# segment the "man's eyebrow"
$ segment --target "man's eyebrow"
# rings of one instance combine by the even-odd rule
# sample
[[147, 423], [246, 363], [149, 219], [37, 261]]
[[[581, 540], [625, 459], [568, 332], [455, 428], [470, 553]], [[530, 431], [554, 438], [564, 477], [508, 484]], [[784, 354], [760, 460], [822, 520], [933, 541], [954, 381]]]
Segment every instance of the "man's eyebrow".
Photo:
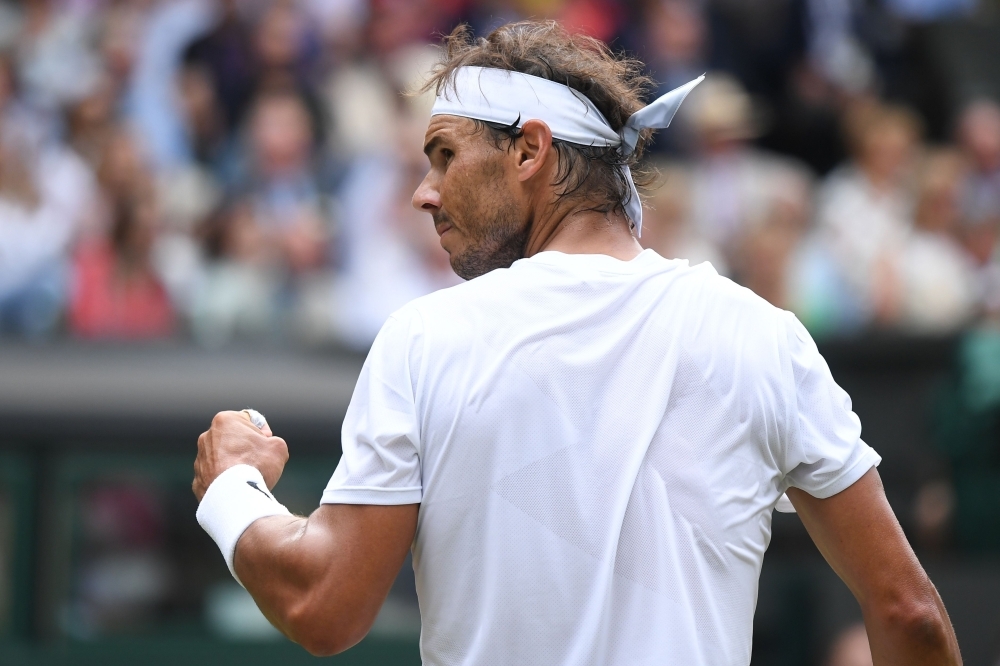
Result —
[[429, 157], [431, 153], [437, 145], [441, 143], [442, 139], [441, 139], [440, 135], [433, 137], [424, 147], [423, 150], [424, 154]]

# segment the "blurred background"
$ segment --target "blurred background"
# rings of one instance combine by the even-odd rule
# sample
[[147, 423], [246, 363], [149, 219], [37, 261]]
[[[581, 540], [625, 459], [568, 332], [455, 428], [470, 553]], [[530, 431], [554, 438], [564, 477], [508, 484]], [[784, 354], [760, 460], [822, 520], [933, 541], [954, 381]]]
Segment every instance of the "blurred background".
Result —
[[[293, 664], [312, 660], [270, 628], [195, 522], [190, 483], [195, 440], [217, 410], [254, 406], [290, 444], [292, 459], [275, 493], [295, 511], [310, 512], [339, 457], [339, 427], [366, 349], [388, 314], [412, 298], [457, 283], [428, 217], [410, 208], [411, 193], [427, 169], [420, 146], [432, 99], [399, 94], [418, 85], [438, 57], [437, 38], [465, 21], [480, 35], [509, 20], [551, 17], [644, 60], [662, 92], [709, 72], [648, 156], [662, 176], [649, 194], [642, 242], [665, 256], [704, 262], [803, 319], [862, 418], [865, 439], [885, 457], [881, 469], [891, 503], [948, 605], [969, 666], [1000, 665], [1000, 0], [0, 0], [0, 664]], [[796, 516], [776, 515], [755, 617], [754, 665], [860, 666], [870, 662], [857, 604], [816, 552]], [[418, 664], [419, 621], [411, 569], [406, 564], [370, 637], [333, 664]]]

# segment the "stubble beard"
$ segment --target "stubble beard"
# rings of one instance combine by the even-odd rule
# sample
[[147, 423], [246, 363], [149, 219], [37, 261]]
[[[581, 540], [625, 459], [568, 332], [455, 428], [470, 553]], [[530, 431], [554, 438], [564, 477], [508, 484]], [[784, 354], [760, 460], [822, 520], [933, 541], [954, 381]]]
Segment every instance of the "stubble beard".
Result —
[[460, 253], [455, 253], [450, 256], [450, 262], [453, 269], [458, 276], [468, 281], [499, 268], [508, 268], [516, 261], [524, 257], [529, 233], [529, 225], [523, 223], [515, 206], [510, 203], [495, 206], [489, 220], [480, 217], [482, 233], [470, 239], [468, 246]]

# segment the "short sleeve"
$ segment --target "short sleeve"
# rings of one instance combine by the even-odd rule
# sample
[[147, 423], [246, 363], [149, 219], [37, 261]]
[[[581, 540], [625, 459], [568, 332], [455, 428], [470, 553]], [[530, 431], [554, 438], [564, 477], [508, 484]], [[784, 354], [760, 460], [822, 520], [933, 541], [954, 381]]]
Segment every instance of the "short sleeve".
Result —
[[419, 369], [419, 347], [421, 343], [416, 314], [411, 312], [407, 314], [398, 313], [390, 317], [377, 336], [362, 369], [344, 420], [342, 432], [342, 457], [322, 496], [321, 503], [391, 505], [420, 503], [422, 496], [420, 453], [420, 429], [415, 407], [415, 377]]
[[796, 487], [820, 499], [835, 495], [853, 484], [869, 470], [881, 462], [880, 456], [862, 440], [860, 420], [853, 411], [850, 397], [834, 380], [826, 363], [808, 332], [792, 314], [786, 312], [788, 356], [790, 364], [792, 391], [789, 401], [792, 409], [782, 470], [787, 487]]

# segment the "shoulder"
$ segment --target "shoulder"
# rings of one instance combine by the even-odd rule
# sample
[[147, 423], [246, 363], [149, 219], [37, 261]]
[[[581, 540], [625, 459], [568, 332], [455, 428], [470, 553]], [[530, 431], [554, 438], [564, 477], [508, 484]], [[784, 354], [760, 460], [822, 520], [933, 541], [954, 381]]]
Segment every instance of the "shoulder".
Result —
[[762, 375], [771, 375], [777, 379], [782, 375], [788, 352], [789, 337], [798, 322], [793, 314], [773, 305], [750, 290], [717, 273], [709, 266], [702, 264], [691, 269], [678, 279], [675, 300], [677, 306], [669, 309], [666, 314], [680, 318], [679, 336], [685, 351], [697, 363], [707, 368], [724, 369], [740, 369], [740, 373], [750, 381], [758, 381]]
[[509, 292], [509, 287], [512, 282], [510, 269], [498, 269], [474, 279], [421, 296], [409, 302], [393, 313], [392, 317], [400, 321], [409, 321], [415, 319], [431, 321], [443, 316], [451, 318], [460, 316], [471, 308], [483, 307], [485, 301], [493, 301], [502, 300]]
[[502, 285], [504, 277], [498, 274], [507, 272], [501, 269], [454, 286], [438, 290], [411, 300], [391, 314], [379, 336], [406, 337], [412, 345], [429, 341], [445, 343], [470, 329], [482, 311], [494, 312], [501, 307], [499, 301], [509, 297], [509, 289]]
[[676, 281], [677, 291], [689, 304], [691, 308], [707, 313], [712, 313], [718, 316], [742, 319], [748, 318], [770, 320], [780, 316], [784, 311], [768, 302], [751, 290], [738, 284], [731, 279], [719, 274], [709, 262], [704, 262], [695, 266], [686, 267], [677, 274]]

